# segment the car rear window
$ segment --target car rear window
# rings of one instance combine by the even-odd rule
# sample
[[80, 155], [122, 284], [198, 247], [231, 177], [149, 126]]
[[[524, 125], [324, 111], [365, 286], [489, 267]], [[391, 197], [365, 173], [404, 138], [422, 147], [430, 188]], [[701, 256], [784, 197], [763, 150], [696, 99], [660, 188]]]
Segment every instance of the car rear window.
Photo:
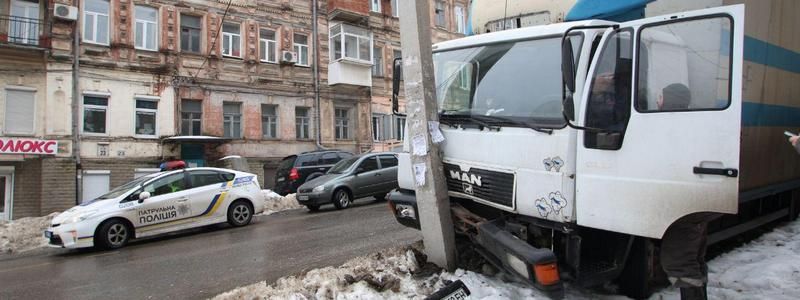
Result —
[[308, 166], [317, 165], [318, 163], [316, 159], [317, 155], [304, 155], [298, 157], [294, 165], [299, 166]]
[[381, 157], [380, 155], [381, 164], [382, 168], [385, 168], [394, 167], [398, 165], [398, 161], [396, 157], [392, 155], [382, 155]]
[[339, 161], [340, 159], [339, 155], [336, 154], [338, 153], [324, 153], [321, 158], [321, 164], [326, 165], [332, 165]]
[[294, 163], [297, 157], [298, 156], [290, 156], [285, 158], [281, 161], [281, 162], [278, 168], [279, 170], [283, 170], [290, 169], [294, 166]]

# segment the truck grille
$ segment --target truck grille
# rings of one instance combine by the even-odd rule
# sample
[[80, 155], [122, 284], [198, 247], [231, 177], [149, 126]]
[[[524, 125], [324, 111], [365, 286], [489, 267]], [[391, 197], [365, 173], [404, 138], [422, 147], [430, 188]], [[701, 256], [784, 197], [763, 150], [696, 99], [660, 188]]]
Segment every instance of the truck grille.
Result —
[[447, 182], [447, 186], [449, 191], [477, 198], [486, 201], [512, 208], [513, 204], [515, 175], [511, 173], [507, 173], [482, 169], [473, 167], [467, 172], [461, 171], [460, 167], [454, 164], [444, 163], [444, 171]]

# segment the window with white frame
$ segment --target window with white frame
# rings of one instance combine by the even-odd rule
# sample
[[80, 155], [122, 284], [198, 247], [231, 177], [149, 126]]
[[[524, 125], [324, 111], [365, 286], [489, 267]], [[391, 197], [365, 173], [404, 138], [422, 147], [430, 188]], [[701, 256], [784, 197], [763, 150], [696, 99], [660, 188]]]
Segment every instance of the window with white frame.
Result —
[[276, 31], [271, 29], [261, 29], [259, 38], [260, 58], [262, 62], [277, 63], [278, 61], [278, 51], [277, 44]]
[[200, 53], [202, 37], [202, 23], [201, 18], [197, 16], [185, 15], [180, 15], [180, 28], [181, 32], [180, 34], [181, 52]]
[[108, 97], [106, 96], [84, 95], [83, 100], [83, 132], [85, 133], [106, 134], [107, 120], [106, 116], [108, 107]]
[[371, 53], [372, 43], [372, 33], [368, 30], [346, 24], [336, 24], [330, 27], [330, 34], [331, 56], [335, 61], [344, 58], [351, 59], [368, 63], [372, 63]]
[[376, 46], [373, 49], [373, 58], [372, 75], [376, 77], [384, 77], [384, 70], [383, 51], [382, 47]]
[[156, 8], [145, 6], [135, 6], [135, 48], [145, 50], [157, 51], [158, 46], [158, 11]]
[[306, 107], [295, 107], [296, 129], [296, 139], [310, 139], [310, 134], [309, 130], [310, 126], [310, 109]]
[[465, 34], [466, 32], [466, 26], [465, 11], [464, 7], [460, 6], [455, 6], [454, 12], [456, 25], [456, 30], [458, 33]]
[[303, 66], [310, 66], [309, 59], [309, 51], [308, 36], [304, 34], [295, 33], [293, 36], [293, 48], [297, 55], [297, 61], [296, 65]]
[[392, 16], [395, 17], [399, 17], [399, 6], [398, 4], [399, 0], [391, 0], [392, 12]]
[[4, 133], [9, 134], [34, 134], [35, 104], [35, 90], [31, 89], [17, 89], [7, 88], [5, 102], [5, 122]]
[[372, 119], [372, 126], [373, 140], [377, 142], [380, 141], [384, 141], [388, 140], [392, 138], [392, 116], [383, 114], [373, 114]]
[[380, 13], [381, 11], [381, 0], [370, 0], [371, 7], [371, 11]]
[[278, 138], [277, 134], [278, 120], [278, 110], [276, 105], [270, 105], [264, 104], [261, 106], [262, 114], [262, 133], [264, 138], [273, 139]]
[[445, 6], [445, 5], [444, 1], [438, 0], [436, 1], [435, 2], [435, 26], [440, 27], [446, 27]]
[[202, 105], [201, 101], [187, 100], [181, 100], [181, 134], [189, 136], [197, 136], [201, 135], [202, 119]]
[[83, 27], [82, 40], [85, 42], [107, 45], [109, 44], [109, 15], [110, 5], [108, 0], [85, 0], [84, 4], [83, 21]]
[[349, 108], [335, 108], [335, 139], [338, 140], [350, 139], [350, 132], [349, 124], [350, 126]]
[[242, 138], [241, 129], [242, 126], [241, 121], [241, 103], [236, 103], [224, 102], [223, 105], [223, 121], [224, 137], [231, 138]]
[[405, 136], [406, 117], [398, 116], [394, 116], [394, 134], [393, 138], [397, 140], [404, 140]]
[[142, 99], [138, 98], [134, 101], [136, 102], [135, 113], [135, 135], [139, 136], [156, 137], [156, 119], [158, 102], [154, 99]]
[[236, 24], [223, 24], [222, 33], [223, 40], [222, 41], [222, 55], [230, 57], [241, 57], [241, 42], [240, 25]]

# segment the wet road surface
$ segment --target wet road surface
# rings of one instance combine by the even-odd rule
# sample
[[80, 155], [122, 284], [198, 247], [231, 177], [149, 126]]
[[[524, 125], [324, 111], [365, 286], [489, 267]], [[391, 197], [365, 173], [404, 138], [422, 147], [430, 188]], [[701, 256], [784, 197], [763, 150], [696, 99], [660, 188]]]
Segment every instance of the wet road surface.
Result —
[[354, 257], [368, 254], [389, 247], [408, 244], [422, 238], [418, 231], [403, 227], [394, 220], [384, 202], [356, 201], [350, 209], [338, 211], [326, 205], [317, 213], [309, 213], [304, 209], [257, 217], [248, 227], [234, 228], [223, 225], [134, 242], [122, 249], [113, 251], [76, 250], [72, 251], [57, 249], [44, 250], [32, 255], [0, 256], [0, 299], [197, 299], [208, 298], [231, 289], [265, 280], [272, 282], [281, 277], [296, 274], [309, 269], [340, 264]]

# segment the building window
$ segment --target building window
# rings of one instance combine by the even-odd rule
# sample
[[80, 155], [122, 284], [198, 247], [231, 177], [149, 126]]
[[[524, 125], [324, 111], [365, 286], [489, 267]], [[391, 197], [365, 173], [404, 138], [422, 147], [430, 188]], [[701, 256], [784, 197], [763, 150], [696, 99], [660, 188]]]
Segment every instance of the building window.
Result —
[[435, 0], [435, 25], [438, 27], [446, 27], [445, 9], [445, 5], [444, 1], [437, 0], [436, 2]]
[[222, 47], [222, 55], [232, 57], [241, 57], [241, 43], [240, 26], [237, 24], [224, 24], [222, 31], [223, 40]]
[[405, 134], [406, 118], [404, 117], [399, 116], [395, 116], [394, 129], [394, 134], [393, 138], [397, 140], [404, 140]]
[[34, 134], [35, 104], [35, 90], [30, 90], [6, 89], [5, 118], [5, 124], [4, 132], [8, 134]]
[[334, 24], [330, 30], [330, 43], [332, 46], [331, 55], [335, 61], [344, 57], [350, 59], [358, 60], [368, 63], [372, 63], [371, 54], [372, 40], [372, 36], [371, 32], [365, 29], [345, 24]]
[[370, 0], [371, 7], [371, 11], [380, 13], [381, 11], [381, 0]]
[[105, 0], [85, 0], [84, 4], [83, 25], [83, 41], [86, 42], [107, 45], [109, 44], [109, 1]]
[[276, 32], [270, 29], [262, 29], [260, 32], [260, 58], [262, 62], [277, 63], [278, 59]]
[[261, 105], [262, 113], [262, 133], [264, 138], [274, 139], [278, 137], [277, 134], [278, 121], [277, 106], [275, 105]]
[[465, 34], [466, 32], [466, 28], [465, 11], [464, 7], [460, 6], [455, 6], [454, 13], [455, 14], [456, 30], [458, 33]]
[[87, 133], [106, 134], [106, 114], [108, 107], [108, 97], [92, 96], [85, 95], [83, 103], [84, 105], [83, 114], [84, 112], [83, 132]]
[[185, 100], [181, 100], [181, 134], [188, 136], [196, 136], [201, 135], [202, 115], [202, 106], [201, 101]]
[[399, 0], [391, 0], [392, 12], [392, 16], [395, 17], [399, 17], [399, 8], [398, 4]]
[[145, 50], [157, 51], [158, 46], [158, 11], [156, 8], [144, 6], [135, 6], [135, 48]]
[[242, 138], [241, 131], [241, 103], [223, 103], [223, 115], [224, 137], [231, 138]]
[[300, 66], [309, 66], [309, 52], [308, 37], [307, 35], [295, 33], [293, 36], [293, 46], [294, 50], [297, 54], [298, 59], [296, 64]]
[[381, 47], [374, 47], [373, 50], [373, 61], [372, 72], [373, 76], [378, 77], [384, 77], [384, 71], [383, 52]]
[[186, 15], [181, 15], [180, 23], [181, 29], [181, 49], [183, 52], [200, 53], [200, 50], [202, 38], [201, 39], [202, 26], [201, 17]]
[[373, 114], [372, 119], [372, 125], [373, 141], [377, 142], [386, 140], [391, 139], [392, 135], [392, 119], [390, 115], [378, 114]]
[[136, 99], [135, 134], [141, 136], [156, 137], [156, 119], [158, 102], [153, 100]]
[[310, 139], [310, 131], [309, 133], [310, 123], [309, 108], [303, 107], [295, 107], [296, 127], [296, 139]]
[[335, 139], [337, 140], [350, 139], [349, 130], [350, 121], [349, 116], [349, 109], [345, 108], [335, 108]]

